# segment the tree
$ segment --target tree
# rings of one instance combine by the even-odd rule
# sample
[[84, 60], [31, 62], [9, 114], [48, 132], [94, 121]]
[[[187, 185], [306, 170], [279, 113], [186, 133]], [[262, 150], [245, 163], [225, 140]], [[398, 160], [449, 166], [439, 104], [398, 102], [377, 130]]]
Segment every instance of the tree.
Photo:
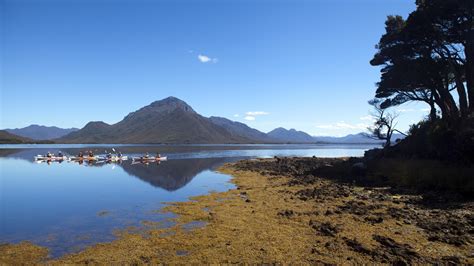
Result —
[[[474, 50], [473, 46], [474, 40], [473, 8], [474, 0], [417, 0], [417, 10], [413, 11], [406, 20], [399, 16], [388, 16], [386, 23], [386, 32], [381, 38], [377, 47], [377, 51], [370, 63], [375, 66], [383, 66], [381, 70], [381, 80], [377, 84], [376, 97], [385, 100], [380, 108], [386, 108], [410, 101], [423, 101], [431, 106], [430, 119], [436, 119], [436, 109], [440, 108], [443, 120], [450, 121], [461, 119], [474, 112], [473, 63]], [[458, 94], [458, 106], [452, 94], [454, 91]]]
[[419, 25], [419, 38], [424, 38], [431, 37], [432, 49], [434, 53], [445, 61], [452, 69], [456, 84], [456, 88], [459, 95], [459, 102], [461, 113], [465, 115], [468, 112], [474, 112], [474, 7], [474, 0], [416, 0], [417, 10], [411, 15], [414, 21], [412, 24]]
[[398, 117], [398, 113], [389, 112], [385, 109], [381, 107], [382, 103], [380, 99], [374, 99], [369, 101], [369, 104], [373, 106], [375, 111], [371, 114], [374, 119], [374, 123], [373, 127], [369, 127], [368, 129], [371, 133], [370, 137], [376, 139], [385, 140], [384, 147], [389, 147], [391, 144], [391, 140], [392, 136], [395, 131], [400, 132], [395, 128], [397, 124], [395, 119]]

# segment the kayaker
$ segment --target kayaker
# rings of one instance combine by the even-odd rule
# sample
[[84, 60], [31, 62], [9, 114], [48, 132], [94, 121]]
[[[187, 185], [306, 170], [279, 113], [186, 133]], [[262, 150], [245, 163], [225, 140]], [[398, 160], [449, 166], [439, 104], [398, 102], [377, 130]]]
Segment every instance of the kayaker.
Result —
[[122, 157], [122, 153], [120, 152], [118, 152], [117, 155], [120, 159]]
[[79, 158], [83, 158], [84, 156], [82, 151], [80, 151], [78, 155]]
[[112, 155], [109, 151], [106, 156], [107, 159], [111, 159], [112, 157]]
[[161, 157], [160, 153], [157, 153], [156, 157], [157, 159], [161, 158]]
[[52, 154], [48, 151], [46, 156], [49, 158], [53, 157], [52, 156]]
[[144, 157], [144, 159], [148, 159], [149, 157], [149, 156], [148, 152], [147, 152]]
[[94, 157], [93, 151], [91, 149], [88, 154], [89, 157]]
[[61, 151], [58, 152], [58, 157], [63, 157], [63, 155]]

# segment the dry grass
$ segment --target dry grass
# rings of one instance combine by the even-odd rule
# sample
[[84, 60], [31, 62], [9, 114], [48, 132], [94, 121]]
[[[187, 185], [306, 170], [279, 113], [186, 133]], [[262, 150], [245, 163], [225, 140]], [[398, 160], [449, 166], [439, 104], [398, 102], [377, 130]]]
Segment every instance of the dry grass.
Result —
[[[172, 203], [162, 211], [177, 212], [176, 226], [166, 229], [154, 229], [147, 231], [145, 235], [124, 232], [118, 239], [112, 242], [89, 247], [85, 251], [47, 262], [53, 264], [76, 263], [119, 263], [123, 264], [164, 263], [301, 263], [305, 264], [319, 262], [343, 264], [348, 262], [355, 263], [364, 263], [375, 260], [371, 255], [358, 252], [347, 245], [347, 239], [355, 240], [368, 250], [374, 250], [380, 246], [373, 238], [373, 235], [387, 236], [399, 243], [407, 243], [422, 257], [438, 260], [445, 256], [455, 256], [469, 257], [473, 245], [458, 247], [438, 242], [429, 242], [423, 230], [411, 224], [402, 224], [392, 219], [385, 219], [382, 223], [372, 224], [350, 213], [337, 213], [325, 216], [327, 210], [334, 210], [354, 199], [353, 195], [325, 200], [315, 201], [304, 201], [295, 197], [295, 193], [305, 187], [287, 185], [288, 177], [269, 177], [246, 171], [236, 171], [230, 164], [220, 168], [221, 172], [233, 175], [233, 181], [239, 189], [197, 197], [187, 202]], [[45, 250], [26, 243], [18, 245], [0, 246], [0, 263], [36, 263], [45, 259]], [[311, 220], [320, 223], [329, 223], [338, 227], [338, 233], [334, 236], [325, 235], [309, 226]], [[195, 221], [203, 221], [208, 223], [205, 227], [188, 230], [183, 229], [183, 225]], [[394, 204], [388, 200], [382, 208], [403, 208], [404, 204]], [[321, 180], [310, 186], [319, 187], [327, 186], [331, 181]], [[286, 211], [292, 211], [291, 215], [279, 215]], [[472, 259], [465, 262], [474, 263]]]

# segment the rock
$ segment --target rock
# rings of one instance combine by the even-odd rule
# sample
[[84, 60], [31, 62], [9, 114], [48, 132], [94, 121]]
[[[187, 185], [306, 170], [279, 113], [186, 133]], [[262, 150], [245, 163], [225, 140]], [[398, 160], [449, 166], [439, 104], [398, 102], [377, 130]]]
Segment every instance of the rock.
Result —
[[369, 216], [365, 218], [366, 221], [372, 224], [382, 223], [384, 219], [380, 216]]
[[289, 218], [290, 217], [294, 215], [294, 212], [291, 210], [286, 210], [278, 212], [278, 215], [281, 216]]
[[337, 250], [338, 246], [332, 241], [329, 241], [325, 243], [325, 247], [329, 250]]
[[383, 236], [379, 235], [373, 235], [373, 239], [379, 243], [381, 247], [374, 251], [374, 255], [380, 259], [385, 259], [389, 261], [406, 264], [419, 258], [419, 256], [417, 252], [413, 250], [411, 246], [407, 244], [400, 244], [388, 237]]
[[310, 220], [310, 221], [309, 225], [314, 229], [318, 231], [323, 235], [327, 236], [331, 236], [333, 237], [342, 230], [340, 228], [338, 225], [332, 225], [331, 223], [327, 222], [321, 223], [316, 221]]
[[359, 242], [355, 239], [352, 239], [344, 238], [346, 245], [350, 247], [351, 249], [355, 251], [363, 254], [370, 255], [372, 254], [372, 251], [369, 249], [365, 247]]

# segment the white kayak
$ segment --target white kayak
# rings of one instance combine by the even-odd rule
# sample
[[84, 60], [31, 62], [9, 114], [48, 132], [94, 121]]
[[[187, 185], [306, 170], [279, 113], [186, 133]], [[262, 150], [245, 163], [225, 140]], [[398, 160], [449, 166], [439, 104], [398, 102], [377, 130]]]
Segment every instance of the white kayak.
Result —
[[104, 158], [105, 161], [114, 162], [120, 161], [124, 161], [128, 160], [128, 156], [113, 156], [110, 158]]
[[166, 161], [167, 159], [166, 155], [161, 157], [150, 157], [146, 158], [142, 157], [132, 157], [132, 160], [135, 161]]
[[80, 157], [76, 156], [72, 156], [68, 158], [70, 159], [68, 160], [73, 161], [95, 161], [102, 160], [106, 159], [104, 157], [96, 156], [86, 156]]
[[35, 157], [33, 158], [37, 161], [45, 161], [52, 160], [50, 161], [54, 160], [57, 161], [61, 160], [65, 160], [69, 159], [65, 156], [52, 156], [50, 157], [42, 155], [33, 156]]

